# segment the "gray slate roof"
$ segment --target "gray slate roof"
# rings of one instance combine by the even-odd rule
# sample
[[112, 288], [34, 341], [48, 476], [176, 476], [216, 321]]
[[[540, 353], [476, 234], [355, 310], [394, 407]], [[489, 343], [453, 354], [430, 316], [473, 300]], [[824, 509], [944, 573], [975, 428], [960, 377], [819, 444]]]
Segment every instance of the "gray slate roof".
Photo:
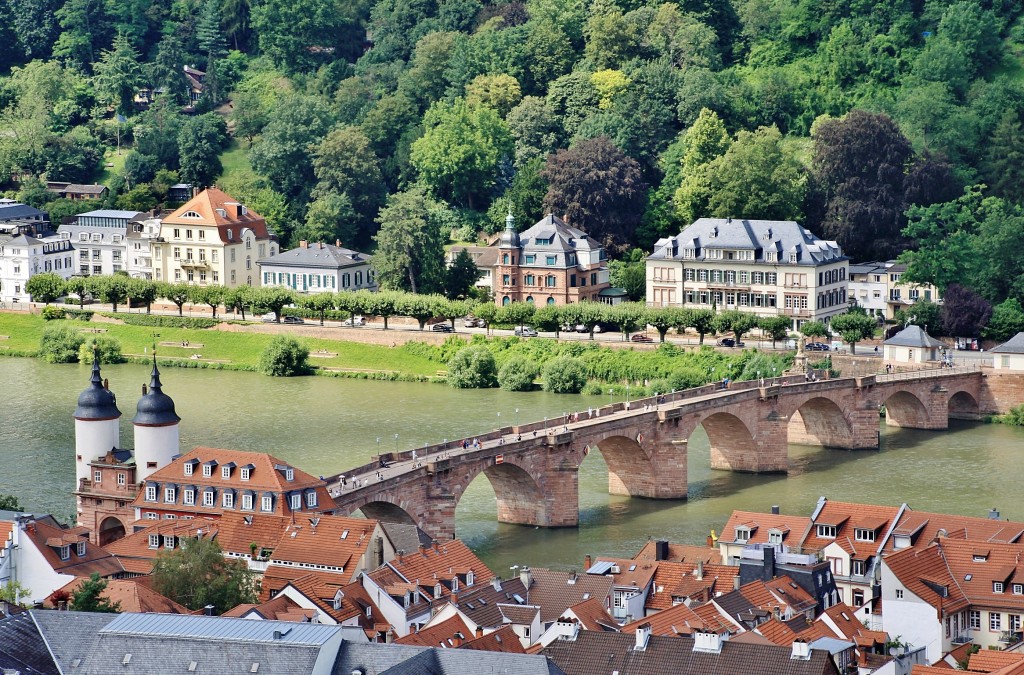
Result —
[[73, 672], [74, 661], [85, 658], [95, 641], [98, 630], [113, 620], [117, 615], [106, 613], [31, 610], [23, 614], [0, 621], [0, 655], [6, 648], [16, 657], [26, 661], [36, 670], [26, 672]]
[[565, 675], [565, 673], [544, 656], [470, 650], [432, 648], [381, 672], [381, 675], [478, 675], [500, 674], [509, 675]]
[[408, 523], [395, 523], [383, 521], [378, 521], [395, 550], [416, 551], [422, 546], [431, 546], [434, 540], [424, 531], [414, 524]]
[[921, 327], [914, 325], [909, 325], [891, 338], [885, 341], [883, 345], [912, 347], [917, 348], [940, 348], [946, 345], [928, 335]]
[[28, 205], [17, 203], [12, 204], [0, 204], [0, 221], [14, 220], [21, 219], [30, 218], [34, 219], [44, 215], [44, 212]]
[[1020, 332], [1009, 340], [989, 351], [995, 353], [1018, 354], [1024, 353], [1024, 332]]
[[59, 675], [59, 670], [47, 647], [45, 640], [39, 631], [29, 612], [24, 612], [0, 620], [0, 670], [8, 669], [27, 675]]
[[115, 218], [131, 220], [140, 215], [147, 215], [141, 212], [126, 210], [121, 210], [101, 209], [79, 214], [77, 217], [90, 217]]
[[706, 260], [705, 249], [754, 250], [754, 262], [765, 263], [765, 251], [775, 251], [778, 255], [778, 263], [810, 266], [847, 259], [836, 241], [822, 240], [794, 221], [775, 221], [711, 218], [700, 218], [675, 236], [658, 240], [649, 259], [682, 259], [684, 249], [695, 248], [695, 260]]
[[287, 267], [342, 269], [346, 267], [367, 264], [373, 256], [330, 244], [310, 243], [308, 248], [301, 247], [279, 252], [279, 254], [257, 260], [257, 266], [272, 265]]

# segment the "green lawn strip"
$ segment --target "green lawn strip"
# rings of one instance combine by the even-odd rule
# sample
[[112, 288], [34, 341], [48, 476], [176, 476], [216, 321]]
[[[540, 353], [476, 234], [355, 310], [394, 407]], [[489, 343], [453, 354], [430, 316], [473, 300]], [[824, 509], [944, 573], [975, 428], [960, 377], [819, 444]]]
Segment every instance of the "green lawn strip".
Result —
[[222, 166], [221, 181], [226, 181], [237, 179], [239, 175], [245, 176], [250, 175], [255, 175], [248, 158], [247, 151], [237, 140], [233, 140], [226, 150], [220, 154], [220, 158]]
[[[0, 353], [16, 354], [36, 351], [44, 328], [53, 325], [66, 325], [81, 331], [86, 338], [93, 336], [89, 331], [96, 329], [105, 330], [101, 335], [118, 339], [125, 355], [147, 355], [156, 344], [158, 354], [194, 367], [206, 362], [224, 362], [217, 367], [245, 370], [254, 369], [264, 348], [273, 338], [272, 334], [224, 332], [213, 330], [120, 325], [111, 323], [68, 321], [45, 322], [37, 315], [12, 314], [0, 313], [0, 334], [11, 336], [6, 340], [0, 340]], [[420, 378], [436, 375], [437, 364], [426, 358], [395, 348], [352, 342], [297, 336], [312, 351], [323, 350], [337, 356], [310, 359], [312, 366], [339, 369], [341, 374], [348, 372], [365, 377], [369, 371]], [[202, 360], [197, 363], [190, 363], [193, 354], [199, 354]], [[161, 346], [160, 342], [174, 342], [176, 346]], [[179, 345], [185, 341], [191, 344], [187, 347]]]

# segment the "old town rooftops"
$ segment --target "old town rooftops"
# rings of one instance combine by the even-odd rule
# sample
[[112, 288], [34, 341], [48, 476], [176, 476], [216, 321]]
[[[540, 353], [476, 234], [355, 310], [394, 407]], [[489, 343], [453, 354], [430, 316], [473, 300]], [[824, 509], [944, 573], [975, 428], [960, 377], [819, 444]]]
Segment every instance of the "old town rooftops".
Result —
[[164, 225], [217, 227], [222, 243], [229, 244], [240, 242], [243, 229], [250, 229], [257, 239], [267, 239], [271, 236], [264, 218], [217, 188], [208, 188], [194, 197], [163, 220]]
[[1024, 534], [1024, 523], [1000, 520], [991, 518], [964, 516], [915, 511], [907, 508], [893, 530], [893, 535], [886, 543], [886, 551], [901, 550], [911, 545], [921, 547], [930, 543], [937, 537], [983, 542], [1006, 543], [1020, 543]]
[[801, 539], [810, 527], [812, 521], [809, 517], [780, 514], [739, 511], [733, 511], [722, 531], [718, 541], [756, 544], [772, 543], [770, 533], [779, 532], [780, 543], [793, 544]]
[[[418, 584], [422, 586], [435, 586], [435, 581], [452, 582], [458, 577], [458, 587], [470, 586], [490, 579], [493, 575], [483, 562], [459, 539], [444, 543], [437, 543], [433, 546], [424, 546], [413, 552], [405, 552], [388, 563], [406, 582]], [[441, 586], [449, 591], [458, 589], [446, 583]]]
[[785, 264], [811, 266], [843, 261], [846, 257], [836, 242], [819, 239], [808, 230], [794, 221], [774, 221], [720, 218], [701, 218], [682, 230], [678, 235], [656, 241], [650, 259], [726, 260], [709, 256], [707, 251], [720, 250], [749, 250], [753, 252], [753, 263]]
[[866, 560], [876, 554], [882, 540], [887, 534], [887, 530], [899, 513], [900, 507], [870, 505], [833, 501], [821, 498], [816, 514], [812, 517], [813, 525], [802, 543], [803, 548], [813, 550], [821, 550], [833, 543], [837, 544], [850, 556], [859, 560]]

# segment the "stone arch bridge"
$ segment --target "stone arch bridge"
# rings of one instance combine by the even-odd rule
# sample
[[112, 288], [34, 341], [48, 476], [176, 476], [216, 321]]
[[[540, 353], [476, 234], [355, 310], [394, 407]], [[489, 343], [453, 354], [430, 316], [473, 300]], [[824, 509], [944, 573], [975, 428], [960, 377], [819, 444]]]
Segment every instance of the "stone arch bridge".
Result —
[[744, 472], [785, 473], [788, 468], [787, 445], [793, 443], [848, 449], [878, 448], [880, 410], [884, 408], [886, 425], [919, 429], [946, 429], [950, 418], [979, 419], [984, 375], [977, 369], [953, 368], [807, 382], [803, 376], [706, 386], [659, 397], [605, 406], [574, 421], [565, 419], [507, 427], [476, 438], [480, 443], [463, 450], [461, 440], [383, 456], [389, 465], [369, 464], [327, 479], [337, 513], [348, 514], [360, 510], [369, 518], [415, 523], [437, 538], [454, 538], [456, 506], [468, 485], [482, 473], [489, 479], [496, 495], [499, 522], [549, 527], [578, 525], [578, 469], [588, 450], [600, 451], [609, 469], [609, 493], [657, 499], [684, 499], [687, 495], [687, 444], [692, 433], [701, 425], [710, 439], [712, 468]]

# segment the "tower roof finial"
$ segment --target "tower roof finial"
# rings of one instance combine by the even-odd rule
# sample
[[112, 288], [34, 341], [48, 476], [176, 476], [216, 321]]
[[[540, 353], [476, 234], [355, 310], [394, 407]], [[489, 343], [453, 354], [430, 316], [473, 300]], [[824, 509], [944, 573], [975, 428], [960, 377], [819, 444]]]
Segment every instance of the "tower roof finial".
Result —
[[116, 399], [113, 393], [105, 387], [101, 372], [99, 350], [98, 346], [94, 344], [92, 371], [89, 386], [79, 395], [77, 408], [74, 413], [75, 418], [81, 420], [101, 420], [116, 419], [122, 415], [116, 405]]

